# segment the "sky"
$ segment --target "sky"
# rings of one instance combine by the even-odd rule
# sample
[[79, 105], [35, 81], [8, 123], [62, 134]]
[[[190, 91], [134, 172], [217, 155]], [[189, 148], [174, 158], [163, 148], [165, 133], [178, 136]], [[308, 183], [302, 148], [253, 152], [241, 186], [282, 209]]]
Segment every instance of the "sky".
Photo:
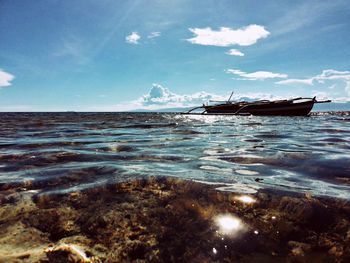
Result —
[[158, 109], [199, 105], [211, 99], [226, 99], [234, 91], [233, 99], [267, 99], [316, 96], [320, 99], [331, 99], [337, 102], [350, 102], [350, 6], [348, 0], [293, 1], [177, 0], [78, 0], [70, 1], [48, 0], [0, 0], [0, 111], [125, 111], [139, 109]]

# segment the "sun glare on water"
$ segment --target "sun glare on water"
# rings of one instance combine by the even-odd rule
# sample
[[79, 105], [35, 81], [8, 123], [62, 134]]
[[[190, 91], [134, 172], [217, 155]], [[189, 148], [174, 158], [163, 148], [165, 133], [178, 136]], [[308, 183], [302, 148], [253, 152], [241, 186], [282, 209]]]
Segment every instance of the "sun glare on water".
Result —
[[216, 223], [219, 228], [219, 233], [224, 234], [234, 234], [241, 230], [243, 227], [243, 225], [240, 219], [231, 215], [221, 215], [216, 218]]
[[241, 201], [241, 202], [249, 204], [252, 203], [256, 202], [256, 200], [252, 197], [247, 195], [243, 195], [238, 197], [237, 196], [237, 200]]

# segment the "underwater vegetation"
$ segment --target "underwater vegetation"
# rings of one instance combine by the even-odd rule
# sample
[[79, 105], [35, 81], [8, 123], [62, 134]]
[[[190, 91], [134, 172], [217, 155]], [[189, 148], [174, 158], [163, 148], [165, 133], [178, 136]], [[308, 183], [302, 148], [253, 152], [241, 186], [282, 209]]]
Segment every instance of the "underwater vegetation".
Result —
[[218, 191], [215, 185], [209, 185], [187, 180], [164, 177], [148, 177], [150, 178], [111, 184], [79, 191], [55, 194], [13, 187], [2, 188], [0, 195], [0, 262], [176, 262], [350, 262], [350, 206], [347, 200], [313, 196], [309, 194], [290, 194], [261, 190], [254, 194], [246, 194]]

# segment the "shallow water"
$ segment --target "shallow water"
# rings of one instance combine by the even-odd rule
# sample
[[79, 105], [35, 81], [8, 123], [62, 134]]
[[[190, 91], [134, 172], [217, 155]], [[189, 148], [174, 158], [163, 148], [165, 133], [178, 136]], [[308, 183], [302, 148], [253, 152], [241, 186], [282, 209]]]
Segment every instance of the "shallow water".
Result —
[[169, 113], [0, 113], [0, 188], [16, 185], [30, 189], [36, 189], [55, 192], [67, 192], [137, 178], [151, 176], [170, 176], [221, 184], [221, 190], [253, 193], [262, 188], [286, 191], [305, 192], [312, 194], [350, 199], [350, 114], [320, 114], [308, 117], [263, 117], [182, 115]]

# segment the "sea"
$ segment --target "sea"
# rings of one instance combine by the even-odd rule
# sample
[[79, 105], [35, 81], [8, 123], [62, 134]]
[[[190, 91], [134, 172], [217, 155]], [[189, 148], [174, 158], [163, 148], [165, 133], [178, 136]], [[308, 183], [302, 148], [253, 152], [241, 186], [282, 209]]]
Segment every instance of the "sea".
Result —
[[61, 113], [0, 113], [0, 189], [18, 187], [49, 193], [64, 193], [141, 178], [167, 176], [197, 181], [216, 185], [219, 190], [246, 193], [255, 193], [261, 189], [350, 199], [350, 112], [319, 112], [307, 117], [212, 116], [204, 115], [183, 115], [176, 113], [90, 113], [63, 112]]

